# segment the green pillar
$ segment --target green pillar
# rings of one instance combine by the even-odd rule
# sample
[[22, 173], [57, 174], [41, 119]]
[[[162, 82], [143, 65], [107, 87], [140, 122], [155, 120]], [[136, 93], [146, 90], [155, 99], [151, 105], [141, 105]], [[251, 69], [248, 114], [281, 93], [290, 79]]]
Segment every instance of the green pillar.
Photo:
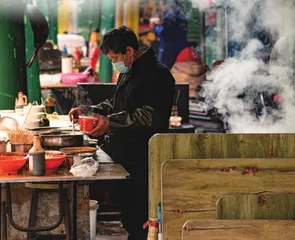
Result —
[[9, 0], [2, 0], [0, 3], [0, 47], [1, 51], [0, 58], [0, 110], [10, 109], [14, 109], [15, 105], [15, 98], [18, 92], [23, 84], [23, 79], [25, 68], [25, 54], [23, 45], [24, 37], [24, 7], [21, 0], [17, 0], [13, 1]]
[[[28, 97], [28, 101], [32, 103], [32, 102], [36, 101], [41, 104], [41, 92], [39, 74], [39, 67], [38, 58], [37, 56], [31, 67], [27, 69], [27, 83]], [[34, 38], [30, 22], [26, 14], [25, 15], [25, 28], [26, 48], [26, 57], [27, 61], [29, 60], [35, 48], [34, 45]], [[33, 1], [31, 0], [27, 0], [27, 3], [31, 3]]]
[[58, 24], [58, 5], [57, 0], [49, 0], [48, 3], [48, 15], [49, 33], [49, 39], [53, 41], [56, 46], [57, 44]]
[[[101, 36], [101, 42], [102, 40], [103, 34], [107, 31], [113, 28], [114, 28], [115, 20], [115, 0], [102, 0], [101, 21], [101, 26], [100, 30]], [[104, 82], [109, 83], [113, 82], [112, 81], [112, 75], [113, 71], [112, 70], [112, 66], [111, 62], [104, 54], [100, 54], [99, 71], [99, 79]]]

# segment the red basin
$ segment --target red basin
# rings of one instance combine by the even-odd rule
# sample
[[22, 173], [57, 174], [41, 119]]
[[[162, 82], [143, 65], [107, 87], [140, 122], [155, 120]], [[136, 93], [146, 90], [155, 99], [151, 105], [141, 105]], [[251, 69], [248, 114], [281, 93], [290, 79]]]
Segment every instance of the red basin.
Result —
[[18, 152], [12, 152], [14, 153], [8, 152], [0, 152], [0, 175], [13, 175], [17, 174], [20, 169], [24, 166], [28, 159], [28, 155], [24, 153]]
[[50, 174], [56, 171], [59, 166], [65, 161], [65, 157], [66, 157], [64, 154], [55, 152], [56, 151], [46, 151], [45, 153], [45, 157], [46, 175]]

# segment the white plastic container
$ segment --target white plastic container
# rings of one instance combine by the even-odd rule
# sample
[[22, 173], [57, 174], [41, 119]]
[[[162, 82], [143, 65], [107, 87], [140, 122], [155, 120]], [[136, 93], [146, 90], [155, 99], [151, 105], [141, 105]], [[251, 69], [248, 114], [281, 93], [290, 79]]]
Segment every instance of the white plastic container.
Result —
[[65, 58], [67, 57], [63, 58], [62, 59], [62, 73], [73, 73], [73, 58], [71, 57]]
[[96, 200], [89, 200], [90, 219], [90, 240], [95, 240], [96, 238], [96, 232], [97, 216], [97, 209], [99, 208], [98, 203]]

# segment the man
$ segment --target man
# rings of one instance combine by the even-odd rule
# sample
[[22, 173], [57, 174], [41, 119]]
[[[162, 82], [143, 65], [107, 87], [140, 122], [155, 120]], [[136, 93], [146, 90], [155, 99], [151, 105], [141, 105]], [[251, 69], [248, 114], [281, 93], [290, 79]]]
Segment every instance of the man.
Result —
[[[169, 120], [173, 102], [175, 81], [168, 68], [157, 60], [152, 47], [144, 51], [139, 48], [138, 40], [134, 32], [128, 28], [123, 26], [117, 29], [112, 29], [104, 35], [100, 49], [112, 62], [114, 68], [120, 72], [116, 91], [112, 99], [95, 106], [91, 106], [93, 112], [100, 115], [98, 125], [89, 135], [96, 136], [106, 135], [106, 151], [116, 162], [121, 164], [130, 174], [130, 180], [123, 181], [119, 189], [122, 200], [123, 225], [129, 233], [129, 239], [133, 239], [137, 240], [146, 239], [146, 234], [141, 227], [148, 219], [148, 141], [154, 134], [167, 132], [169, 128]], [[85, 110], [81, 108], [72, 109], [69, 114], [76, 117], [80, 114], [85, 114]]]

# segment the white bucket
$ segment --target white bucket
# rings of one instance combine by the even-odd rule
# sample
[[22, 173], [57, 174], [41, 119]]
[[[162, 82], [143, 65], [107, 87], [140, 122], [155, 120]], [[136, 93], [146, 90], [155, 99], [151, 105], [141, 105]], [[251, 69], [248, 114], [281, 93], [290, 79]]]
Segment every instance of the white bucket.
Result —
[[90, 217], [90, 240], [95, 240], [96, 236], [96, 231], [97, 215], [97, 209], [99, 208], [98, 203], [96, 200], [89, 200]]

